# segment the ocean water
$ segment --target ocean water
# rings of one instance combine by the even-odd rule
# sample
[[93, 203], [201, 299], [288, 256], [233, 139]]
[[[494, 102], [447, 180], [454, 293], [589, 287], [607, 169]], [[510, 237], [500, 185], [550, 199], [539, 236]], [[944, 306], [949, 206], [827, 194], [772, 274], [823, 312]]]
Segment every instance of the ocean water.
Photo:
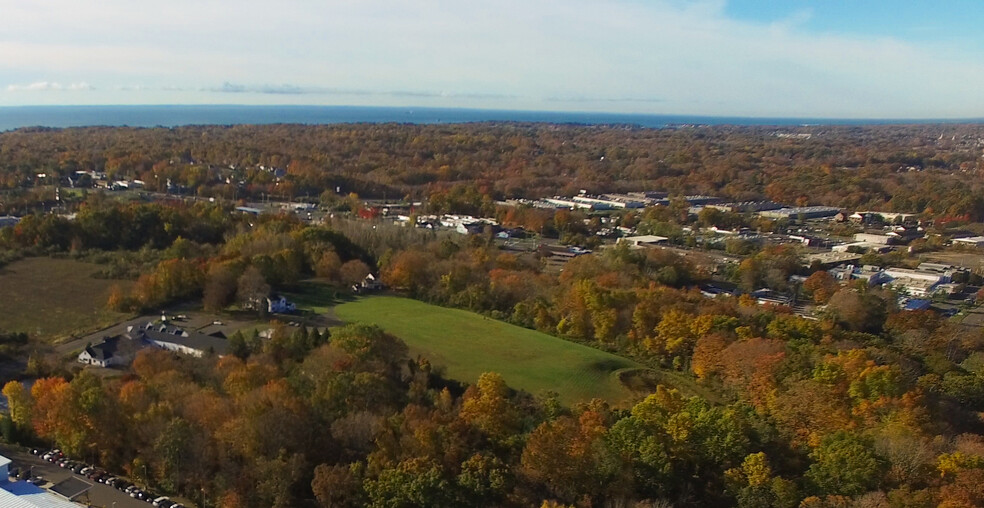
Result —
[[[801, 118], [754, 118], [598, 113], [524, 111], [396, 107], [330, 106], [252, 106], [230, 105], [175, 105], [171, 106], [34, 106], [0, 107], [0, 131], [29, 127], [127, 126], [142, 127], [193, 125], [270, 124], [398, 123], [427, 124], [482, 122], [532, 122], [593, 125], [614, 124], [656, 128], [688, 124], [721, 125], [767, 125], [786, 126], [809, 125], [849, 125], [945, 122], [940, 120], [857, 120]], [[959, 120], [978, 123], [983, 120]]]

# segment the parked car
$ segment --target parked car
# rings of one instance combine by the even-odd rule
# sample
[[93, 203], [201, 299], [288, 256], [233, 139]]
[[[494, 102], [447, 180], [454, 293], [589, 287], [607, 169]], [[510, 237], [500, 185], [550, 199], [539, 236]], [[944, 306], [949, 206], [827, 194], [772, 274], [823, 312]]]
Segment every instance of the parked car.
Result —
[[134, 485], [132, 483], [126, 480], [117, 478], [118, 479], [111, 485], [118, 490], [123, 491]]
[[78, 474], [83, 474], [83, 471], [89, 467], [82, 463], [77, 464], [71, 468], [72, 472]]
[[79, 474], [88, 476], [86, 475], [90, 474], [95, 468], [92, 466], [87, 466], [82, 468], [79, 472]]
[[36, 476], [27, 481], [35, 485], [40, 485], [46, 483], [46, 481], [43, 477], [39, 476]]

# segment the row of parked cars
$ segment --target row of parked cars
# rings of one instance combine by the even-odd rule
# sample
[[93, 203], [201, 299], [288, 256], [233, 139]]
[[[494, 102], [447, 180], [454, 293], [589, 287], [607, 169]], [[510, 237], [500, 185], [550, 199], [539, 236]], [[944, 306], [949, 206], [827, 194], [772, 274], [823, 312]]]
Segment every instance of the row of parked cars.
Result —
[[139, 487], [133, 483], [121, 477], [113, 475], [101, 468], [68, 458], [58, 449], [47, 451], [32, 448], [31, 453], [38, 456], [47, 461], [69, 470], [76, 474], [86, 477], [91, 480], [118, 489], [133, 498], [151, 503], [154, 507], [165, 508], [186, 508], [182, 504], [174, 502], [165, 496], [159, 496], [145, 489]]

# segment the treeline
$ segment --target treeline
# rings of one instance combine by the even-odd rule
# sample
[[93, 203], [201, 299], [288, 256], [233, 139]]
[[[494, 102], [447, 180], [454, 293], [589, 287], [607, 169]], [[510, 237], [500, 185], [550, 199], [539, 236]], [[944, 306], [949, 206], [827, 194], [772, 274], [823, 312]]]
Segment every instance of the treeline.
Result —
[[261, 300], [269, 294], [271, 288], [292, 285], [304, 277], [319, 276], [328, 281], [348, 285], [362, 281], [374, 266], [374, 258], [342, 234], [326, 228], [306, 227], [290, 215], [252, 217], [234, 213], [230, 206], [210, 203], [132, 203], [124, 204], [97, 198], [85, 203], [74, 219], [51, 214], [25, 216], [16, 226], [0, 229], [0, 248], [6, 249], [0, 263], [17, 259], [24, 254], [71, 254], [107, 265], [101, 275], [108, 277], [133, 277], [137, 282], [128, 293], [116, 286], [111, 293], [108, 306], [117, 310], [149, 310], [170, 302], [202, 296], [207, 310], [220, 310], [237, 301], [247, 307], [259, 309]]
[[218, 244], [223, 242], [226, 234], [244, 224], [233, 215], [231, 206], [207, 203], [182, 204], [132, 203], [124, 204], [109, 200], [97, 194], [83, 204], [73, 219], [55, 214], [33, 214], [25, 216], [15, 227], [0, 228], [0, 246], [9, 249], [34, 249], [47, 252], [95, 250], [113, 251], [118, 250], [167, 249], [179, 238], [202, 244]]
[[[750, 310], [746, 318], [713, 319], [695, 347], [708, 357], [696, 371], [704, 380], [719, 377], [740, 399], [732, 404], [715, 404], [662, 387], [629, 409], [615, 409], [600, 400], [566, 409], [553, 398], [511, 392], [497, 374], [485, 374], [464, 392], [437, 375], [425, 359], [411, 359], [402, 341], [371, 327], [350, 326], [333, 330], [329, 336], [306, 330], [279, 329], [267, 343], [248, 338], [238, 356], [196, 359], [162, 351], [140, 353], [126, 377], [108, 380], [82, 372], [69, 379], [60, 377], [39, 379], [28, 392], [18, 381], [4, 386], [11, 416], [0, 424], [6, 438], [35, 435], [58, 445], [71, 456], [91, 461], [169, 493], [180, 493], [207, 506], [235, 507], [356, 506], [638, 506], [847, 507], [852, 506], [973, 507], [984, 501], [979, 481], [984, 475], [984, 440], [953, 415], [967, 412], [941, 397], [934, 385], [953, 381], [926, 375], [913, 379], [912, 366], [902, 362], [883, 363], [887, 349], [824, 344], [823, 331], [792, 316]], [[888, 325], [903, 334], [923, 319], [897, 318]], [[689, 325], [682, 316], [667, 314], [664, 329]], [[768, 322], [764, 331], [744, 329], [748, 319]]]
[[[777, 128], [720, 126], [670, 129], [489, 123], [453, 125], [407, 125], [385, 124], [313, 126], [287, 125], [255, 126], [201, 126], [164, 129], [102, 128], [23, 130], [0, 133], [0, 188], [14, 189], [76, 180], [76, 171], [107, 172], [109, 179], [140, 179], [149, 191], [166, 191], [169, 183], [196, 195], [239, 199], [269, 196], [287, 199], [305, 196], [334, 202], [351, 193], [374, 198], [430, 198], [432, 209], [465, 213], [490, 212], [493, 200], [508, 197], [539, 197], [588, 191], [666, 190], [674, 194], [713, 194], [739, 200], [767, 198], [791, 204], [821, 204], [851, 208], [867, 208], [984, 220], [984, 201], [980, 197], [978, 140], [984, 136], [980, 125], [834, 126], [787, 128], [782, 131], [812, 134], [810, 140], [776, 137]], [[77, 176], [79, 185], [86, 185], [88, 176]]]
[[8, 432], [34, 433], [57, 444], [70, 456], [87, 459], [168, 492], [181, 493], [208, 506], [236, 507], [359, 506], [535, 506], [546, 500], [580, 504], [631, 503], [647, 499], [718, 505], [741, 493], [727, 485], [728, 475], [748, 474], [781, 486], [784, 498], [794, 503], [802, 495], [796, 482], [775, 478], [761, 450], [764, 443], [753, 427], [758, 419], [745, 405], [719, 407], [662, 388], [629, 411], [613, 409], [599, 401], [570, 410], [553, 401], [510, 392], [498, 375], [487, 374], [462, 393], [434, 374], [425, 359], [410, 360], [404, 343], [374, 328], [351, 326], [335, 330], [326, 344], [313, 346], [297, 358], [276, 353], [275, 339], [245, 360], [234, 357], [194, 359], [160, 351], [140, 353], [127, 377], [111, 381], [83, 372], [72, 378], [40, 378], [29, 391], [16, 381], [2, 388], [10, 403], [11, 418], [1, 427]]

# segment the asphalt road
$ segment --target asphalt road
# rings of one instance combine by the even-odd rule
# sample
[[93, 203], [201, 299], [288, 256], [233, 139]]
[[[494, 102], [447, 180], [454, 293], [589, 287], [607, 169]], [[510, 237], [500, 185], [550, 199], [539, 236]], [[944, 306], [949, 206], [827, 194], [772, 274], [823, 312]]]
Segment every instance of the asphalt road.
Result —
[[94, 482], [83, 476], [75, 474], [54, 464], [47, 462], [23, 449], [5, 444], [0, 444], [0, 454], [14, 461], [11, 467], [26, 469], [34, 466], [32, 471], [33, 475], [43, 477], [51, 483], [43, 484], [42, 487], [48, 487], [65, 479], [73, 476], [93, 485], [88, 492], [78, 497], [75, 501], [83, 505], [88, 501], [88, 506], [103, 508], [147, 508], [153, 506], [149, 503], [133, 499], [127, 494], [117, 490], [115, 488]]

